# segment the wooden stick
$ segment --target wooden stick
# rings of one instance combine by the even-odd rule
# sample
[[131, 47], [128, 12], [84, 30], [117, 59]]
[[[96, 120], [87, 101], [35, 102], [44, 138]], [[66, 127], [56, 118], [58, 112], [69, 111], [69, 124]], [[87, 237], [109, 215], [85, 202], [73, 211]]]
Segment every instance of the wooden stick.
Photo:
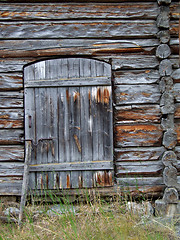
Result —
[[29, 181], [29, 164], [31, 160], [31, 148], [32, 150], [31, 142], [29, 139], [28, 142], [27, 140], [25, 144], [26, 150], [25, 161], [24, 168], [23, 181], [22, 188], [21, 199], [20, 208], [19, 219], [18, 223], [19, 227], [21, 227], [23, 216], [23, 211], [25, 206], [27, 193], [28, 189]]

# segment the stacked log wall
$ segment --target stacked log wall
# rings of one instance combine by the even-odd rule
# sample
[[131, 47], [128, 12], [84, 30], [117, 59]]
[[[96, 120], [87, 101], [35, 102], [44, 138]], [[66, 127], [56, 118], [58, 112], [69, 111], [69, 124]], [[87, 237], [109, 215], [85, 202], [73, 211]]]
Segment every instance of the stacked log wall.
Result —
[[[114, 116], [114, 144], [115, 166], [115, 180], [120, 188], [127, 187], [136, 191], [138, 186], [143, 193], [158, 194], [162, 193], [163, 186], [162, 177], [163, 165], [161, 159], [164, 149], [162, 145], [162, 136], [160, 103], [159, 76], [158, 68], [159, 62], [155, 55], [159, 42], [156, 36], [158, 29], [156, 25], [156, 20], [159, 13], [159, 7], [156, 1], [120, 1], [116, 3], [11, 3], [0, 3], [0, 89], [1, 93], [0, 100], [0, 195], [19, 195], [21, 188], [24, 156], [23, 83], [23, 66], [34, 61], [51, 58], [73, 56], [94, 58], [111, 63], [113, 78]], [[170, 58], [174, 68], [177, 68], [178, 50], [178, 20], [177, 13], [178, 1], [173, 1], [171, 8], [171, 23], [170, 32], [173, 37], [171, 41], [171, 50], [173, 54]]]

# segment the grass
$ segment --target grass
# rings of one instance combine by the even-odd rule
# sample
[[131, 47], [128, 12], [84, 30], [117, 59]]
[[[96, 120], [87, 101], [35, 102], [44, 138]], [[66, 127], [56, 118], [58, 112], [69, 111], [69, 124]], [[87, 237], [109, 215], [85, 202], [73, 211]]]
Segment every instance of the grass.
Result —
[[[0, 240], [5, 239], [28, 240], [32, 239], [33, 240], [39, 239], [46, 240], [60, 239], [67, 240], [92, 240], [90, 239], [99, 240], [109, 240], [113, 239], [124, 240], [158, 240], [175, 239], [173, 232], [169, 229], [159, 225], [140, 224], [142, 221], [142, 217], [133, 214], [126, 210], [125, 203], [120, 199], [116, 199], [115, 201], [107, 202], [104, 201], [99, 198], [92, 201], [91, 202], [87, 195], [87, 199], [85, 203], [80, 203], [76, 205], [69, 204], [66, 198], [62, 203], [60, 197], [57, 201], [52, 194], [51, 197], [54, 204], [55, 209], [50, 212], [54, 215], [52, 216], [48, 215], [48, 210], [53, 207], [47, 203], [45, 203], [38, 205], [30, 205], [25, 208], [25, 217], [23, 225], [21, 229], [18, 228], [17, 224], [13, 223], [0, 224]], [[58, 214], [60, 209], [63, 214]]]

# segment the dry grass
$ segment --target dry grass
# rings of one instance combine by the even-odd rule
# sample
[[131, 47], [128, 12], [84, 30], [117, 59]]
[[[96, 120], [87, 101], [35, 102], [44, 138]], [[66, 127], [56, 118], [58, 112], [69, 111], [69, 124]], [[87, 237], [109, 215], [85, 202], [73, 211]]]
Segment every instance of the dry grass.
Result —
[[[175, 239], [171, 231], [168, 229], [158, 226], [143, 225], [139, 224], [141, 220], [140, 216], [135, 216], [126, 211], [124, 203], [117, 200], [114, 202], [109, 203], [98, 200], [92, 202], [88, 201], [86, 203], [75, 206], [76, 211], [72, 211], [74, 205], [59, 203], [58, 208], [65, 209], [64, 214], [59, 214], [58, 211], [53, 213], [56, 216], [48, 216], [47, 211], [50, 207], [49, 205], [35, 206], [30, 206], [26, 207], [26, 218], [21, 229], [20, 230], [16, 224], [0, 224], [0, 239], [12, 239], [21, 240], [30, 239], [34, 240], [38, 239], [51, 240], [55, 239], [76, 240], [89, 240], [93, 239], [98, 240], [102, 239], [107, 240], [115, 239], [122, 240], [154, 240], [152, 239], [158, 240]], [[37, 213], [37, 209], [41, 210], [41, 213]]]

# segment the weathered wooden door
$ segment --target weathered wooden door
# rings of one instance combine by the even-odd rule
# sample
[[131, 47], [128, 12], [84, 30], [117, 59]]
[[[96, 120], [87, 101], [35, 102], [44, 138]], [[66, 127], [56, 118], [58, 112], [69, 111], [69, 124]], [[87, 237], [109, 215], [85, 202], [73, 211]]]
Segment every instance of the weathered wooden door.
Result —
[[32, 140], [32, 158], [30, 168], [30, 188], [35, 189], [47, 188], [50, 189], [59, 188], [57, 189], [109, 186], [113, 184], [112, 178], [113, 172], [113, 137], [112, 114], [111, 79], [111, 68], [109, 64], [99, 61], [91, 59], [75, 58], [65, 58], [61, 59], [54, 59], [38, 62], [28, 66], [24, 70], [25, 102], [25, 140]]

